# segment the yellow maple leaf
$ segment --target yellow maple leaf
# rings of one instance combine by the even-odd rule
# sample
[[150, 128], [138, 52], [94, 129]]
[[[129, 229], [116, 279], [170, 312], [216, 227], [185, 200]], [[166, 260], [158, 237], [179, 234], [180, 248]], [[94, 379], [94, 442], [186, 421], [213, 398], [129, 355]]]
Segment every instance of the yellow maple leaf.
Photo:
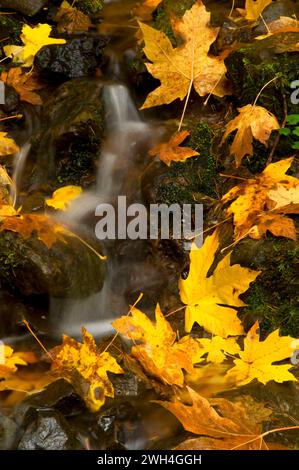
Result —
[[154, 156], [159, 155], [160, 160], [169, 166], [172, 161], [177, 162], [183, 162], [187, 159], [199, 155], [199, 153], [191, 148], [185, 147], [180, 147], [180, 144], [191, 134], [187, 131], [182, 131], [174, 134], [167, 143], [159, 144], [153, 148], [149, 151], [149, 155]]
[[22, 33], [20, 37], [24, 45], [25, 46], [16, 46], [12, 45], [4, 46], [3, 50], [4, 50], [6, 56], [13, 58], [13, 61], [16, 62], [23, 63], [25, 67], [31, 67], [33, 64], [34, 58], [38, 51], [43, 47], [47, 45], [54, 44], [64, 44], [67, 42], [63, 39], [53, 38], [49, 37], [52, 29], [50, 25], [46, 24], [39, 24], [36, 26], [31, 28], [29, 25], [24, 25], [22, 29]]
[[194, 243], [190, 253], [190, 265], [189, 274], [187, 279], [180, 279], [179, 283], [180, 295], [182, 302], [186, 304], [185, 323], [186, 332], [190, 332], [195, 322], [204, 327], [206, 331], [224, 338], [231, 336], [241, 335], [244, 333], [242, 325], [236, 311], [233, 307], [240, 307], [246, 304], [238, 297], [249, 288], [250, 283], [254, 281], [260, 272], [244, 268], [237, 264], [232, 266], [230, 264], [231, 253], [224, 257], [218, 264], [211, 275], [207, 277], [215, 258], [215, 255], [219, 246], [218, 234], [216, 230], [212, 235], [207, 237], [203, 245], [199, 250]]
[[172, 23], [175, 34], [183, 40], [183, 44], [177, 48], [173, 47], [168, 37], [163, 33], [143, 23], [139, 23], [142, 31], [145, 43], [144, 51], [147, 57], [152, 63], [146, 63], [147, 70], [156, 78], [160, 80], [161, 86], [149, 94], [141, 109], [170, 103], [176, 99], [183, 100], [190, 92], [193, 85], [200, 97], [211, 93], [217, 96], [223, 96], [228, 94], [225, 77], [226, 69], [223, 58], [208, 55], [211, 44], [216, 40], [220, 28], [209, 27], [210, 15], [206, 10], [201, 0], [198, 0], [190, 10], [186, 11], [182, 19], [175, 19]]
[[0, 132], [0, 156], [6, 156], [11, 155], [16, 153], [20, 150], [19, 148], [14, 141], [14, 140], [8, 137], [6, 132]]
[[83, 190], [80, 186], [69, 185], [64, 187], [60, 188], [53, 193], [52, 198], [47, 199], [46, 202], [47, 205], [56, 209], [66, 211], [69, 206], [71, 202], [72, 201], [78, 197], [79, 197]]
[[168, 321], [164, 318], [158, 303], [155, 313], [156, 323], [154, 323], [142, 312], [135, 307], [131, 309], [131, 316], [124, 316], [114, 321], [113, 326], [119, 333], [132, 340], [143, 343], [132, 346], [132, 355], [136, 357], [146, 371], [151, 375], [156, 377], [166, 384], [183, 386], [184, 382], [184, 375], [182, 369], [190, 373], [194, 370], [192, 365], [201, 361], [201, 349], [198, 343], [189, 336], [183, 337], [180, 341], [176, 341], [176, 335]]
[[38, 81], [37, 77], [32, 74], [23, 73], [21, 67], [16, 67], [11, 69], [7, 72], [2, 72], [1, 76], [1, 80], [7, 84], [15, 89], [19, 94], [22, 101], [28, 102], [34, 105], [42, 105], [42, 98], [34, 91], [40, 89], [44, 86]]
[[85, 401], [91, 411], [98, 411], [105, 402], [105, 397], [114, 397], [114, 388], [107, 374], [109, 372], [122, 375], [123, 371], [116, 361], [114, 357], [107, 352], [100, 352], [91, 334], [84, 328], [82, 330], [83, 344], [67, 336], [64, 336], [62, 345], [58, 346], [51, 350], [51, 356], [53, 357], [52, 370], [57, 377], [64, 378], [72, 384], [77, 392]]
[[72, 6], [66, 1], [64, 0], [61, 5], [54, 19], [58, 22], [57, 28], [58, 32], [63, 32], [71, 33], [78, 32], [87, 32], [92, 25], [90, 18], [85, 14], [83, 12]]
[[246, 19], [251, 20], [257, 20], [265, 8], [272, 3], [272, 0], [246, 0], [245, 8], [246, 16], [245, 14]]
[[18, 355], [18, 353], [14, 353], [13, 348], [7, 345], [0, 343], [0, 378], [4, 378], [9, 377], [9, 376], [17, 371], [17, 366], [20, 365], [27, 365], [27, 363], [23, 358]]
[[295, 377], [289, 370], [293, 367], [292, 364], [273, 364], [284, 360], [291, 357], [294, 353], [298, 342], [293, 338], [289, 336], [279, 336], [279, 330], [270, 333], [264, 341], [260, 341], [259, 328], [259, 324], [257, 321], [250, 330], [244, 340], [244, 350], [239, 352], [240, 359], [234, 359], [235, 366], [227, 372], [227, 378], [234, 381], [237, 386], [245, 385], [255, 379], [264, 384], [272, 380], [281, 383], [287, 381], [297, 381]]
[[226, 130], [223, 137], [222, 144], [228, 135], [237, 130], [237, 131], [230, 149], [230, 154], [235, 156], [237, 168], [241, 165], [242, 159], [247, 155], [253, 155], [253, 138], [257, 140], [266, 146], [272, 131], [280, 128], [279, 124], [275, 116], [263, 107], [254, 105], [247, 105], [241, 108], [237, 108], [240, 114], [226, 125]]
[[200, 346], [204, 349], [204, 353], [207, 354], [207, 361], [217, 364], [221, 364], [227, 357], [225, 353], [227, 353], [230, 355], [235, 355], [240, 351], [240, 347], [237, 342], [235, 338], [223, 338], [219, 336], [213, 336], [211, 339], [207, 338], [202, 338], [198, 339]]
[[280, 212], [287, 214], [299, 214], [299, 183], [296, 187], [287, 188], [280, 184], [278, 184], [275, 190], [268, 191], [267, 196], [268, 200], [267, 203], [267, 207], [273, 211]]
[[[288, 196], [292, 199], [295, 191], [289, 192], [291, 190], [296, 190], [296, 195], [299, 187], [299, 179], [285, 174], [293, 162], [293, 158], [288, 158], [275, 163], [269, 164], [262, 173], [255, 176], [255, 178], [249, 179], [232, 188], [228, 193], [223, 196], [222, 201], [224, 204], [230, 201], [233, 201], [226, 211], [227, 215], [233, 215], [233, 219], [235, 228], [235, 240], [238, 240], [248, 235], [252, 238], [260, 238], [268, 229], [275, 235], [285, 236], [292, 239], [296, 239], [296, 228], [294, 223], [291, 219], [283, 218], [280, 214], [287, 213], [292, 208], [292, 200], [285, 199], [286, 206], [279, 205], [276, 210], [275, 201], [275, 197], [281, 200], [281, 195], [282, 187], [288, 191]], [[296, 214], [296, 203], [293, 208]]]

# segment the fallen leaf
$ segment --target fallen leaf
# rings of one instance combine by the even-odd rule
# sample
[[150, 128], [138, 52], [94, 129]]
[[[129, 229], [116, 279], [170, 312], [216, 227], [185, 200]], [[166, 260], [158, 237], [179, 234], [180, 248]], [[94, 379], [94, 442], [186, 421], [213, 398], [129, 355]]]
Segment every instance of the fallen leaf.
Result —
[[47, 45], [54, 44], [64, 44], [67, 42], [63, 39], [53, 38], [49, 37], [52, 29], [50, 25], [46, 24], [39, 24], [31, 28], [29, 25], [25, 24], [22, 29], [22, 33], [20, 37], [24, 45], [25, 46], [16, 46], [12, 45], [4, 46], [3, 50], [6, 56], [13, 58], [13, 61], [16, 62], [23, 63], [25, 67], [31, 67], [33, 64], [34, 58], [38, 51], [43, 47]]
[[8, 377], [4, 380], [0, 382], [0, 391], [11, 391], [22, 392], [26, 395], [36, 393], [41, 391], [50, 384], [56, 381], [57, 377], [52, 373], [48, 371], [37, 371], [27, 370], [27, 368], [18, 371], [14, 374]]
[[204, 353], [207, 354], [207, 361], [217, 364], [221, 364], [227, 357], [226, 353], [230, 355], [235, 355], [241, 350], [235, 338], [223, 338], [219, 336], [213, 336], [211, 339], [207, 338], [202, 338], [198, 339], [200, 346], [204, 349]]
[[[203, 436], [193, 441], [193, 449], [220, 449], [227, 450], [237, 448], [249, 450], [268, 449], [261, 435], [262, 431], [261, 422], [269, 420], [272, 411], [267, 409], [261, 404], [257, 403], [250, 397], [244, 397], [242, 401], [238, 401], [232, 402], [222, 398], [209, 401], [188, 387], [192, 405], [187, 405], [176, 399], [172, 402], [160, 401], [156, 402], [172, 413], [181, 423], [186, 431]], [[255, 415], [253, 410], [258, 410]]]
[[53, 193], [52, 198], [50, 198], [45, 201], [47, 205], [54, 208], [58, 210], [63, 210], [63, 211], [67, 210], [71, 202], [78, 197], [79, 197], [83, 190], [80, 186], [69, 185], [64, 187], [60, 188]]
[[61, 5], [55, 17], [55, 21], [58, 21], [57, 29], [59, 33], [65, 33], [88, 32], [90, 27], [93, 25], [89, 17], [81, 11], [74, 7], [64, 0]]
[[258, 40], [261, 40], [268, 37], [273, 35], [276, 34], [287, 32], [299, 32], [299, 20], [288, 17], [282, 16], [278, 19], [273, 21], [267, 24], [268, 29], [268, 33], [264, 35], [259, 36], [254, 39]]
[[217, 265], [212, 274], [208, 278], [208, 274], [214, 262], [216, 253], [219, 246], [218, 234], [216, 230], [212, 235], [207, 237], [203, 246], [197, 250], [195, 243], [190, 252], [190, 265], [189, 274], [187, 279], [180, 279], [179, 283], [180, 295], [182, 302], [186, 304], [185, 323], [186, 332], [190, 332], [195, 322], [204, 327], [206, 331], [224, 338], [229, 336], [242, 335], [244, 332], [241, 322], [237, 315], [237, 311], [233, 307], [240, 307], [246, 304], [238, 297], [249, 288], [250, 283], [254, 281], [260, 272], [241, 267], [239, 264], [231, 266], [230, 261], [231, 253], [224, 257]]
[[[252, 238], [260, 238], [266, 229], [276, 235], [285, 236], [292, 239], [296, 239], [296, 228], [294, 222], [290, 219], [286, 219], [288, 222], [282, 222], [283, 218], [276, 213], [284, 214], [284, 206], [287, 214], [292, 205], [292, 198], [299, 188], [299, 179], [285, 174], [293, 163], [293, 158], [288, 158], [275, 163], [269, 164], [262, 173], [255, 176], [255, 178], [249, 179], [232, 188], [228, 193], [223, 196], [222, 201], [224, 204], [230, 201], [233, 201], [226, 211], [227, 216], [232, 215], [235, 228], [234, 239], [239, 240], [248, 235]], [[274, 213], [275, 203], [275, 196], [281, 201], [281, 197], [282, 188], [288, 192], [288, 195], [291, 199], [285, 201], [287, 205], [283, 206], [279, 205]], [[297, 211], [295, 204], [295, 214]], [[284, 191], [284, 198], [286, 194]]]
[[2, 218], [0, 227], [0, 231], [11, 231], [17, 233], [26, 240], [35, 234], [40, 241], [42, 242], [50, 249], [55, 242], [60, 241], [66, 244], [66, 238], [64, 237], [73, 235], [66, 229], [45, 215], [31, 214], [25, 214], [23, 215], [16, 215]]
[[209, 26], [210, 14], [206, 10], [201, 0], [198, 0], [190, 10], [186, 11], [182, 19], [177, 18], [173, 20], [173, 29], [176, 35], [183, 39], [183, 44], [177, 48], [173, 47], [168, 37], [163, 33], [143, 23], [139, 23], [142, 31], [145, 43], [144, 51], [147, 57], [152, 63], [146, 63], [147, 69], [151, 75], [160, 80], [161, 86], [149, 94], [141, 109], [170, 103], [178, 98], [182, 100], [187, 96], [193, 85], [200, 97], [211, 93], [217, 96], [223, 96], [227, 94], [227, 81], [225, 77], [226, 69], [223, 58], [208, 55], [211, 44], [216, 40], [219, 30]]
[[8, 137], [6, 132], [0, 132], [0, 156], [5, 156], [12, 155], [16, 153], [20, 150], [19, 148], [14, 141], [14, 140]]
[[233, 380], [237, 386], [245, 385], [255, 379], [264, 384], [272, 380], [281, 383], [287, 381], [297, 381], [296, 377], [289, 371], [294, 366], [291, 364], [273, 364], [289, 358], [294, 354], [297, 343], [294, 338], [287, 336], [279, 336], [279, 330], [270, 333], [264, 341], [260, 341], [259, 328], [259, 324], [257, 321], [250, 330], [244, 340], [244, 350], [239, 352], [240, 359], [234, 359], [235, 366], [227, 372], [227, 376], [229, 380]]
[[247, 105], [239, 109], [238, 107], [239, 115], [228, 123], [222, 140], [222, 144], [228, 136], [230, 134], [236, 130], [237, 131], [230, 149], [230, 154], [235, 156], [236, 164], [237, 168], [241, 165], [242, 159], [247, 155], [253, 155], [253, 138], [257, 140], [266, 146], [272, 131], [280, 128], [279, 124], [275, 116], [263, 107], [254, 105]]
[[74, 387], [76, 391], [84, 400], [91, 411], [96, 412], [101, 408], [105, 401], [105, 397], [114, 397], [114, 388], [108, 376], [108, 372], [122, 375], [123, 371], [116, 361], [114, 357], [107, 352], [100, 352], [91, 334], [84, 328], [82, 329], [83, 344], [69, 337], [64, 335], [62, 345], [54, 348], [50, 353], [53, 358], [52, 369], [56, 376], [63, 378], [71, 383]]
[[193, 149], [186, 147], [180, 147], [180, 144], [191, 134], [187, 131], [182, 131], [174, 134], [167, 143], [159, 144], [153, 148], [149, 151], [149, 155], [154, 156], [159, 156], [160, 160], [169, 166], [172, 161], [177, 162], [183, 162], [187, 159], [200, 154]]
[[20, 67], [12, 68], [7, 72], [5, 70], [1, 75], [1, 80], [8, 85], [14, 88], [20, 96], [20, 99], [34, 105], [42, 105], [42, 98], [34, 91], [43, 88], [43, 85], [39, 81], [37, 77], [31, 73], [30, 74], [24, 73]]
[[264, 9], [272, 3], [272, 0], [246, 0], [245, 9], [246, 15], [245, 13], [245, 18], [249, 20], [257, 20], [260, 16]]
[[142, 365], [145, 370], [151, 375], [156, 377], [166, 384], [183, 386], [184, 382], [184, 375], [182, 369], [190, 373], [194, 370], [192, 365], [201, 361], [201, 350], [199, 344], [189, 336], [183, 337], [180, 341], [176, 341], [176, 334], [173, 330], [170, 324], [163, 315], [159, 306], [157, 305], [155, 314], [156, 320], [155, 324], [142, 312], [136, 308], [132, 308], [130, 316], [124, 316], [114, 321], [113, 326], [119, 333], [135, 342], [143, 343], [132, 346], [132, 354]]
[[7, 345], [4, 345], [1, 341], [0, 346], [0, 378], [5, 378], [9, 376], [17, 371], [17, 365], [27, 365], [27, 363], [22, 357], [18, 356], [18, 353], [14, 353], [13, 348]]
[[231, 389], [235, 387], [234, 382], [227, 379], [227, 372], [230, 366], [228, 363], [223, 364], [215, 363], [209, 363], [205, 365], [201, 364], [200, 363], [200, 367], [195, 367], [191, 374], [186, 374], [185, 381], [188, 386], [189, 386], [202, 396], [208, 398], [209, 398], [223, 392]]
[[162, 2], [164, 0], [144, 0], [142, 3], [138, 3], [133, 9], [133, 14], [139, 19], [145, 21], [150, 21], [152, 18], [152, 14]]
[[285, 214], [299, 214], [299, 183], [296, 187], [287, 188], [282, 185], [278, 184], [276, 189], [268, 191], [267, 196], [268, 200], [267, 201], [267, 206], [271, 211], [281, 212]]

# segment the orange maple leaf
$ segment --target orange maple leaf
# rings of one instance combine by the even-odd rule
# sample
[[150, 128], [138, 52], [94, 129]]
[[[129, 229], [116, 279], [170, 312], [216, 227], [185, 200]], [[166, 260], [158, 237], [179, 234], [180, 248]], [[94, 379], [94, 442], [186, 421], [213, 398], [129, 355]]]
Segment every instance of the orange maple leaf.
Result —
[[185, 160], [194, 156], [198, 156], [199, 154], [198, 152], [190, 148], [186, 147], [180, 147], [180, 145], [190, 134], [186, 129], [185, 131], [177, 132], [171, 137], [169, 141], [165, 143], [159, 144], [153, 148], [149, 151], [149, 155], [154, 156], [159, 156], [160, 160], [167, 164], [169, 166], [172, 161], [177, 162], [184, 162]]
[[17, 68], [12, 68], [7, 72], [2, 72], [1, 76], [1, 80], [8, 85], [14, 88], [20, 96], [20, 99], [34, 105], [42, 105], [42, 98], [34, 91], [37, 90], [42, 89], [44, 85], [40, 83], [37, 77], [33, 74], [23, 73], [21, 67], [15, 67]]

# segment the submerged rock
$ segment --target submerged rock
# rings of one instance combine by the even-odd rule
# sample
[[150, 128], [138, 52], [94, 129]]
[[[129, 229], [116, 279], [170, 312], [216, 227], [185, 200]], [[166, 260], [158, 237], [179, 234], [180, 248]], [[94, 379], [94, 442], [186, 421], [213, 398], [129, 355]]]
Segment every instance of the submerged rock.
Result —
[[45, 46], [37, 53], [34, 63], [41, 77], [48, 80], [65, 80], [92, 75], [95, 73], [96, 68], [102, 65], [104, 60], [103, 55], [103, 50], [106, 44], [105, 40], [98, 37], [85, 36], [70, 40], [67, 44], [61, 44]]
[[72, 297], [76, 298], [100, 291], [104, 283], [105, 271], [105, 263], [99, 260], [92, 251], [75, 238], [67, 238], [67, 243], [55, 242], [50, 249], [34, 236], [26, 240], [16, 233], [5, 231], [0, 233], [0, 275], [8, 284], [11, 288], [26, 296], [35, 295], [49, 295], [63, 298]]
[[48, 0], [0, 0], [0, 8], [9, 8], [9, 9], [17, 11], [27, 16], [33, 16], [39, 12], [48, 2]]
[[61, 414], [56, 411], [50, 410], [38, 410], [36, 413], [36, 419], [28, 425], [28, 426], [18, 445], [18, 450], [75, 450], [82, 449], [82, 446], [76, 437], [74, 432]]

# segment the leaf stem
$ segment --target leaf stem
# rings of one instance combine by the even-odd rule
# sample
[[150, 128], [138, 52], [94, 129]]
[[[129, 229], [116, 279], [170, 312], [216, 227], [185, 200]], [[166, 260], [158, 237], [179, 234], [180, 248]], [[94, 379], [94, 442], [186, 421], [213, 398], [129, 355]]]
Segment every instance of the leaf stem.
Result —
[[277, 76], [273, 78], [266, 83], [261, 89], [255, 99], [254, 104], [253, 102], [253, 107], [257, 105], [256, 104], [258, 100], [261, 95], [261, 94], [268, 85], [273, 82], [279, 78], [278, 76]]
[[178, 130], [179, 133], [182, 127], [186, 112], [187, 107], [190, 97], [193, 84], [193, 80], [191, 80], [190, 83], [187, 96], [185, 102], [184, 107], [181, 118]]

